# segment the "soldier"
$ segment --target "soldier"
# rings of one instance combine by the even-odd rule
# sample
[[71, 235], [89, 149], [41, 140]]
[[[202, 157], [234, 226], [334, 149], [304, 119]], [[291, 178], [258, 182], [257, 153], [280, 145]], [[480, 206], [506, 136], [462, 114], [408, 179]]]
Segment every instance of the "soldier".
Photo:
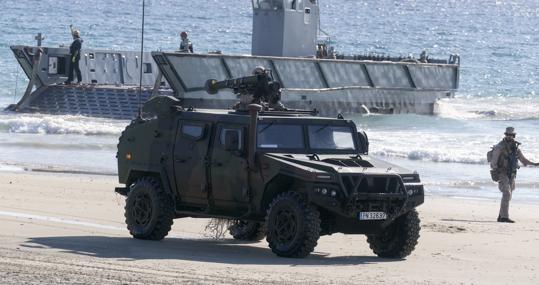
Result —
[[189, 39], [188, 38], [188, 34], [184, 31], [180, 33], [181, 38], [181, 42], [179, 51], [182, 52], [193, 53], [193, 46]]
[[79, 67], [80, 53], [83, 41], [80, 37], [80, 31], [74, 29], [70, 26], [72, 34], [73, 41], [70, 47], [69, 67], [68, 78], [65, 84], [70, 84], [73, 80], [73, 72], [76, 72], [77, 79], [77, 83], [80, 83], [82, 80], [81, 72]]
[[498, 222], [513, 223], [515, 222], [509, 218], [509, 205], [515, 186], [515, 180], [518, 167], [519, 169], [518, 163], [519, 159], [526, 167], [528, 165], [539, 166], [539, 163], [532, 162], [525, 158], [519, 148], [520, 143], [515, 140], [516, 134], [513, 127], [507, 127], [505, 133], [504, 139], [495, 146], [492, 153], [492, 158], [490, 163], [492, 178], [499, 183], [499, 189], [503, 194], [501, 202], [499, 215], [497, 220]]
[[420, 57], [419, 61], [422, 63], [428, 63], [428, 56], [426, 50], [423, 50], [420, 55]]
[[[269, 98], [265, 98], [268, 102], [270, 108], [278, 111], [282, 111], [286, 109], [280, 100], [281, 98], [281, 90], [269, 90], [268, 87], [267, 77], [265, 77], [265, 83], [261, 84], [256, 88], [254, 96], [262, 99], [265, 95], [272, 94], [277, 96], [270, 96]], [[262, 66], [256, 66], [253, 71], [253, 75], [266, 75], [266, 68]], [[276, 93], [271, 91], [277, 91]]]

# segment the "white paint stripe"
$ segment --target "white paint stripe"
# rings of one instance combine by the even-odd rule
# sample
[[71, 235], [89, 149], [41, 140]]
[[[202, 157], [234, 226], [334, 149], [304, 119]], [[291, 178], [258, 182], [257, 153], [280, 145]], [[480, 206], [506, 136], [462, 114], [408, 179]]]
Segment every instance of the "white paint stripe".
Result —
[[[44, 216], [31, 214], [4, 211], [0, 211], [0, 216], [3, 216], [16, 218], [41, 221], [57, 223], [87, 227], [99, 229], [103, 229], [117, 231], [127, 232], [127, 229], [124, 227], [119, 227], [86, 222], [55, 217]], [[186, 239], [202, 239], [201, 235], [188, 233], [187, 234], [177, 235], [168, 235], [168, 237]]]

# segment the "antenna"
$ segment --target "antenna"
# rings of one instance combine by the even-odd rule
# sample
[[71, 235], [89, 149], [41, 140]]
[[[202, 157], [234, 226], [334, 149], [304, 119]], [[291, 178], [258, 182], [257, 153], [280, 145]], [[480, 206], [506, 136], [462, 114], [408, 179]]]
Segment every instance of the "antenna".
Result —
[[137, 118], [142, 118], [141, 98], [142, 96], [142, 85], [143, 65], [144, 41], [144, 35], [145, 15], [145, 0], [142, 0], [142, 19], [141, 40], [141, 44], [140, 59], [141, 61], [139, 66], [140, 70], [139, 83], [138, 106], [138, 114]]

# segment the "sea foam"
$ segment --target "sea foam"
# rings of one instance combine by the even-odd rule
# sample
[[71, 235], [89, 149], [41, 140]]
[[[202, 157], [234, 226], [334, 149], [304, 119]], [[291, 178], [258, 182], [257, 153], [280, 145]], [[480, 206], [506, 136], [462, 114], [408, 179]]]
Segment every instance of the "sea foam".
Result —
[[438, 101], [435, 107], [435, 114], [443, 118], [492, 120], [501, 121], [528, 120], [535, 120], [539, 119], [539, 99], [537, 96], [521, 97], [503, 97], [499, 96], [487, 97], [470, 97], [460, 97], [449, 99], [445, 99]]
[[2, 113], [0, 116], [0, 131], [4, 132], [36, 134], [72, 134], [87, 135], [118, 136], [128, 123], [127, 121], [123, 121], [75, 116], [31, 114], [24, 114]]

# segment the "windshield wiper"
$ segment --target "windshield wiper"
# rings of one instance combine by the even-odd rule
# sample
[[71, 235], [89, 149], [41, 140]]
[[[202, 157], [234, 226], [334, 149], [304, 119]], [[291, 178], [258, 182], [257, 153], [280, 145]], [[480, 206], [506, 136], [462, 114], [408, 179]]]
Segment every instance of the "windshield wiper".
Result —
[[323, 126], [315, 131], [315, 133], [317, 133], [321, 131], [331, 125], [329, 124], [327, 124]]
[[266, 126], [260, 130], [259, 129], [258, 133], [262, 133], [263, 132], [274, 124], [274, 122], [269, 123], [267, 126]]
[[318, 161], [320, 161], [320, 160], [319, 156], [315, 153], [311, 154], [306, 156], [311, 160]]
[[350, 156], [351, 159], [363, 160], [361, 156], [359, 155], [361, 154], [357, 154], [354, 156]]

